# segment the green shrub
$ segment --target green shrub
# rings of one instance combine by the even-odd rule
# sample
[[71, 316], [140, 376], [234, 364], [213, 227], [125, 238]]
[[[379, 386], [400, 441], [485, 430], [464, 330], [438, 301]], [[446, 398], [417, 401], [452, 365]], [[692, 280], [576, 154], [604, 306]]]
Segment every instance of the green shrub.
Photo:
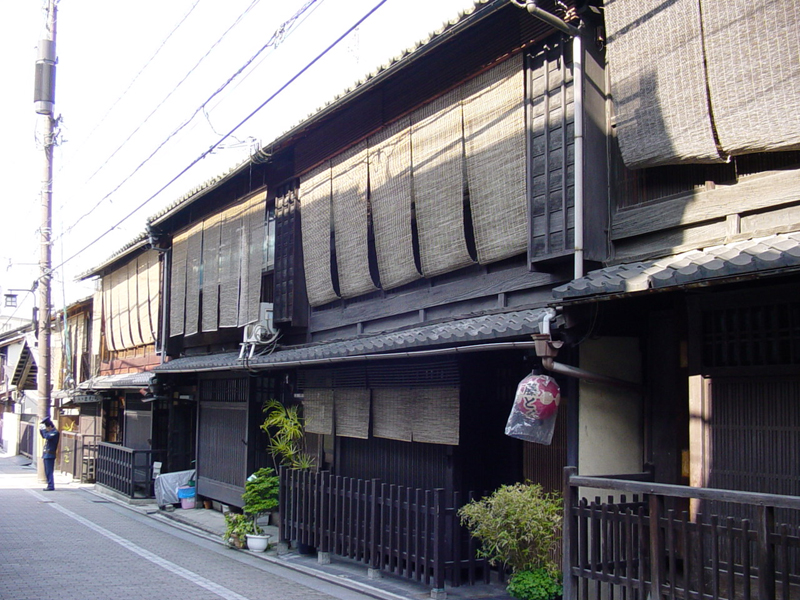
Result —
[[461, 521], [481, 543], [480, 556], [488, 559], [491, 564], [509, 566], [514, 573], [542, 569], [553, 575], [558, 573], [558, 566], [551, 558], [561, 538], [562, 502], [558, 494], [544, 492], [539, 484], [518, 484], [502, 486], [486, 498], [470, 502], [459, 510]]
[[279, 486], [279, 479], [272, 468], [266, 467], [255, 472], [246, 480], [245, 491], [242, 496], [244, 504], [243, 512], [250, 516], [253, 522], [254, 532], [262, 535], [263, 531], [256, 523], [257, 517], [271, 511], [278, 506]]
[[521, 571], [516, 573], [510, 578], [507, 590], [510, 595], [521, 600], [553, 600], [563, 594], [563, 587], [559, 577], [550, 573], [545, 568], [541, 568], [533, 571]]
[[247, 515], [236, 513], [226, 513], [224, 517], [226, 525], [226, 530], [223, 538], [227, 543], [234, 534], [241, 540], [244, 541], [246, 535], [256, 533], [253, 519]]

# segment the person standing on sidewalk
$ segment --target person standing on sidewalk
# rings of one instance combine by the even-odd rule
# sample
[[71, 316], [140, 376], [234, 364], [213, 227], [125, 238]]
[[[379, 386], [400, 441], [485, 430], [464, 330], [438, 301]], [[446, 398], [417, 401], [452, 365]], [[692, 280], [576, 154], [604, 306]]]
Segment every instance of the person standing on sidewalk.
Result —
[[56, 455], [59, 442], [60, 434], [49, 417], [41, 421], [39, 433], [44, 440], [44, 445], [42, 457], [44, 465], [45, 474], [47, 479], [47, 486], [44, 491], [54, 491], [54, 471]]

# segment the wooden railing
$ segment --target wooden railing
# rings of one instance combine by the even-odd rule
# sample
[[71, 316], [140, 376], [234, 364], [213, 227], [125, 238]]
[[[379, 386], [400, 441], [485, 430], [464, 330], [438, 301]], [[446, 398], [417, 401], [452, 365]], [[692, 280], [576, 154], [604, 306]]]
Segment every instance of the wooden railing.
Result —
[[73, 478], [85, 482], [95, 482], [95, 474], [97, 451], [100, 436], [67, 432], [61, 432], [59, 448], [59, 454], [56, 466], [63, 473], [71, 474]]
[[[579, 477], [572, 466], [565, 470], [565, 506], [563, 562], [565, 600], [598, 600], [602, 598], [649, 599], [721, 599], [795, 600], [800, 597], [800, 498], [795, 497], [651, 483], [607, 477]], [[580, 496], [579, 487], [614, 493], [604, 501], [597, 495], [592, 502]]]
[[34, 458], [35, 440], [36, 431], [33, 423], [19, 421], [19, 440], [18, 453], [30, 458]]
[[136, 450], [116, 444], [105, 442], [100, 442], [97, 449], [96, 478], [97, 483], [108, 487], [130, 498], [153, 498], [153, 484], [152, 469], [153, 461], [161, 460], [166, 451], [158, 450]]
[[477, 543], [459, 524], [457, 510], [462, 505], [460, 493], [446, 494], [443, 489], [425, 490], [386, 484], [377, 479], [365, 480], [335, 476], [327, 472], [316, 473], [282, 469], [280, 491], [280, 541], [295, 541], [324, 552], [356, 560], [373, 569], [381, 570], [440, 589], [447, 583], [453, 586], [489, 580], [489, 566], [486, 561], [476, 558]]

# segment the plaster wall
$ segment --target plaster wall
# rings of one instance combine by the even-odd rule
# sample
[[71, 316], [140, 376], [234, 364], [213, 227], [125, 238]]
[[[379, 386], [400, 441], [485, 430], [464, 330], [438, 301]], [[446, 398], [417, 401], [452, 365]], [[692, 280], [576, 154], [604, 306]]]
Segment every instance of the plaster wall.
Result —
[[2, 443], [3, 449], [7, 455], [15, 456], [18, 452], [19, 415], [11, 412], [6, 412], [1, 414], [3, 423], [2, 432]]
[[[581, 381], [579, 385], [579, 474], [584, 475], [604, 475], [641, 472], [643, 467], [643, 436], [641, 398], [637, 392], [611, 386]], [[637, 383], [641, 381], [641, 356], [638, 338], [606, 337], [587, 340], [580, 345], [580, 369]]]

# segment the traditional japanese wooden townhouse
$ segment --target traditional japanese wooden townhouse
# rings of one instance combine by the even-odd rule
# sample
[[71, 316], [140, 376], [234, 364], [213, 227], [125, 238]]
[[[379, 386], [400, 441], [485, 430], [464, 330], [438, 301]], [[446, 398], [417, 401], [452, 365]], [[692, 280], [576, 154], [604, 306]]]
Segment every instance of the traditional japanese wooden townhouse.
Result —
[[153, 462], [161, 462], [163, 472], [191, 469], [194, 456], [193, 438], [195, 413], [190, 390], [170, 390], [170, 395], [151, 387], [152, 369], [161, 362], [158, 344], [161, 321], [160, 304], [162, 280], [162, 251], [146, 234], [142, 234], [97, 266], [81, 275], [82, 279], [97, 278], [97, 289], [94, 296], [91, 329], [91, 377], [77, 385], [77, 391], [72, 397], [72, 404], [80, 406], [80, 412], [99, 438], [95, 470], [98, 483], [130, 496], [149, 495]]
[[[196, 386], [198, 405], [197, 454], [198, 494], [239, 506], [246, 476], [267, 460], [264, 435], [258, 430], [265, 399], [301, 406], [305, 419], [305, 441], [317, 467], [309, 474], [287, 473], [283, 481], [282, 538], [364, 561], [370, 567], [433, 583], [434, 588], [489, 574], [457, 527], [454, 511], [471, 493], [526, 479], [560, 490], [564, 465], [577, 463], [577, 380], [557, 374], [565, 400], [551, 446], [527, 443], [503, 435], [518, 382], [541, 364], [530, 336], [555, 325], [548, 311], [553, 286], [567, 283], [585, 263], [600, 265], [608, 260], [606, 78], [598, 7], [583, 3], [543, 2], [539, 18], [512, 2], [483, 0], [264, 147], [248, 161], [193, 191], [148, 221], [153, 234], [169, 240], [165, 338], [170, 361], [155, 368], [160, 386]], [[568, 37], [577, 30], [560, 19], [583, 24], [577, 42]], [[570, 362], [572, 349], [564, 348], [560, 361]]]
[[632, 597], [797, 598], [800, 594], [800, 301], [800, 65], [796, 58], [800, 28], [800, 8], [794, 3], [643, 2], [636, 0], [605, 2], [605, 28], [610, 89], [610, 255], [604, 266], [554, 290], [565, 325], [551, 333], [573, 351], [578, 367], [640, 384], [640, 389], [580, 382], [577, 471], [569, 479], [565, 536], [565, 598], [599, 598], [621, 593]]
[[78, 401], [84, 396], [77, 387], [91, 377], [91, 333], [93, 298], [89, 296], [75, 302], [55, 313], [51, 338], [51, 366], [53, 414], [57, 419], [57, 425], [61, 435], [56, 467], [63, 472], [72, 474], [73, 478], [93, 482], [93, 466], [100, 434], [100, 420], [96, 413], [96, 402], [81, 405]]
[[38, 355], [35, 330], [32, 321], [14, 318], [0, 331], [0, 361], [2, 381], [2, 388], [0, 395], [3, 401], [1, 439], [5, 451], [14, 454], [20, 453], [33, 457], [33, 424], [36, 418], [37, 406], [36, 380]]

